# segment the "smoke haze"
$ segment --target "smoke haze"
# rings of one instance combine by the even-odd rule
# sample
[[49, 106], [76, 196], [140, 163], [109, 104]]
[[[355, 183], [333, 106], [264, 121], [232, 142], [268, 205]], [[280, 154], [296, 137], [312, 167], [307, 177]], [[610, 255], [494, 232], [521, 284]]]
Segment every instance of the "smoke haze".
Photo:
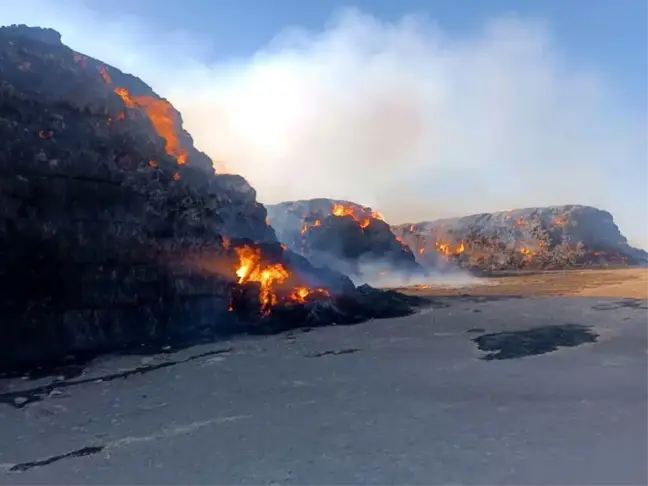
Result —
[[378, 209], [391, 224], [511, 208], [563, 204], [588, 204], [609, 210], [631, 243], [648, 249], [646, 117], [639, 117], [615, 99], [615, 90], [596, 72], [564, 56], [552, 40], [550, 27], [539, 20], [510, 17], [491, 19], [475, 31], [453, 37], [427, 17], [409, 16], [388, 24], [356, 10], [339, 11], [321, 31], [313, 32], [290, 27], [249, 58], [208, 63], [209, 41], [183, 31], [157, 37], [143, 18], [128, 18], [111, 23], [82, 5], [59, 14], [55, 2], [33, 0], [16, 3], [0, 12], [0, 24], [21, 23], [56, 28], [70, 47], [141, 77], [182, 112], [185, 124], [199, 148], [230, 171], [244, 175], [255, 188], [262, 203], [322, 197], [349, 200]]

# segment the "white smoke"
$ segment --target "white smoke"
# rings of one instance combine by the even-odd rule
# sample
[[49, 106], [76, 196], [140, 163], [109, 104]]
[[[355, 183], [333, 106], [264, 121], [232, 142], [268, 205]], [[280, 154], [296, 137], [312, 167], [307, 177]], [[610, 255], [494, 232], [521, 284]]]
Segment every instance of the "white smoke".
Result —
[[390, 223], [413, 222], [439, 217], [521, 207], [563, 204], [590, 204], [611, 211], [623, 232], [638, 246], [648, 247], [646, 118], [615, 100], [615, 90], [599, 74], [562, 55], [547, 25], [539, 21], [509, 17], [488, 20], [474, 33], [450, 36], [425, 17], [409, 16], [395, 23], [385, 23], [355, 10], [343, 10], [324, 30], [312, 32], [290, 27], [249, 58], [211, 64], [205, 60], [210, 43], [183, 32], [157, 35], [144, 18], [131, 18], [109, 23], [78, 2], [58, 13], [56, 1], [28, 0], [2, 7], [0, 22], [50, 26], [62, 32], [64, 42], [76, 49], [141, 77], [175, 104], [200, 149], [251, 181], [263, 203], [318, 197], [346, 199], [379, 209]]

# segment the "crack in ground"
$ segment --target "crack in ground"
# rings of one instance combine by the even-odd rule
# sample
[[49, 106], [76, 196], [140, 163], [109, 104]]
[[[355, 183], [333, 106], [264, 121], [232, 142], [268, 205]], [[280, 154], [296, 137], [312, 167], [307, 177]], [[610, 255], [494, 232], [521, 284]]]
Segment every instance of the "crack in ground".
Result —
[[182, 360], [168, 361], [152, 365], [139, 366], [128, 370], [116, 373], [79, 380], [54, 382], [49, 384], [24, 390], [8, 392], [0, 394], [0, 402], [19, 409], [23, 408], [31, 403], [41, 401], [55, 390], [69, 388], [99, 381], [106, 382], [112, 381], [118, 379], [126, 379], [134, 375], [142, 375], [165, 368], [193, 361], [210, 356], [228, 353], [232, 351], [232, 347], [223, 349], [210, 351], [190, 356]]
[[576, 324], [564, 324], [566, 325], [544, 326], [538, 327], [523, 331], [506, 332], [485, 334], [472, 339], [477, 345], [479, 350], [488, 352], [480, 358], [484, 360], [498, 360], [522, 358], [528, 356], [544, 354], [555, 351], [560, 347], [574, 347], [582, 344], [597, 342], [598, 334], [591, 332], [587, 326]]
[[123, 437], [103, 444], [88, 446], [69, 452], [48, 457], [44, 459], [14, 464], [0, 464], [0, 469], [9, 472], [24, 472], [33, 468], [46, 466], [55, 462], [66, 459], [80, 457], [85, 457], [105, 451], [131, 446], [136, 444], [149, 443], [161, 439], [170, 438], [189, 434], [195, 431], [209, 426], [234, 422], [252, 417], [249, 415], [237, 415], [235, 416], [218, 417], [165, 429], [151, 435]]
[[48, 465], [61, 460], [69, 458], [82, 457], [96, 454], [104, 450], [106, 446], [89, 446], [74, 451], [63, 454], [52, 456], [45, 459], [15, 464], [8, 468], [8, 472], [24, 472], [33, 468], [44, 466]]

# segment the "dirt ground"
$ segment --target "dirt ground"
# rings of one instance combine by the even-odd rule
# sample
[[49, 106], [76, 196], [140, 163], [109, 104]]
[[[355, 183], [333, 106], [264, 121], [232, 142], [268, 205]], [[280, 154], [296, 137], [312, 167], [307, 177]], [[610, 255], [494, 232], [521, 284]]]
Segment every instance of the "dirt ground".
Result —
[[535, 296], [575, 296], [648, 299], [648, 268], [624, 268], [622, 269], [599, 269], [556, 271], [510, 274], [478, 279], [473, 283], [462, 286], [429, 285], [408, 287], [400, 290], [406, 293], [416, 295], [512, 295]]

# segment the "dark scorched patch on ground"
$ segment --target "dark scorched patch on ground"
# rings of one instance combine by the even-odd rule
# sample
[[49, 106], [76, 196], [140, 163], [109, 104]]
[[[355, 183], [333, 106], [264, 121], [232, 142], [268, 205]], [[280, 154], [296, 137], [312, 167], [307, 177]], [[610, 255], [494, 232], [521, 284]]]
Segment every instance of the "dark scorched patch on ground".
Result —
[[71, 381], [59, 381], [46, 385], [23, 390], [9, 392], [0, 394], [0, 402], [20, 409], [31, 403], [37, 402], [42, 400], [56, 389], [64, 389], [99, 381], [104, 382], [112, 381], [118, 379], [125, 379], [134, 375], [143, 375], [161, 369], [207, 357], [231, 352], [234, 348], [225, 348], [227, 349], [216, 350], [198, 354], [181, 360], [167, 361], [161, 363], [136, 367], [128, 370], [116, 373], [84, 379]]
[[487, 352], [481, 359], [486, 360], [499, 360], [521, 358], [526, 356], [539, 355], [555, 351], [560, 347], [573, 347], [587, 343], [593, 343], [597, 341], [598, 335], [590, 331], [588, 327], [576, 324], [567, 324], [552, 326], [544, 326], [522, 331], [496, 333], [486, 334], [473, 339], [479, 350]]

